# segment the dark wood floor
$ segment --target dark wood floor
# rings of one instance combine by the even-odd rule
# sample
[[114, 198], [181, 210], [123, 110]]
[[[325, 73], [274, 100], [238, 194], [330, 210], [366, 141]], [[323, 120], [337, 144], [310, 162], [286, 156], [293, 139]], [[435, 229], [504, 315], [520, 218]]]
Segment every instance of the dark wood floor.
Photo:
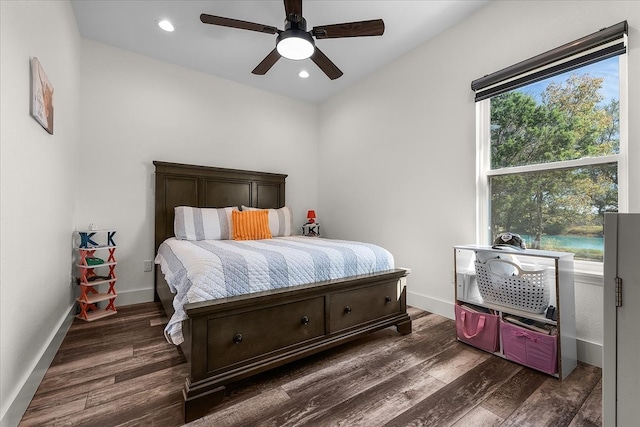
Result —
[[[222, 404], [213, 412], [188, 426], [439, 426], [601, 426], [601, 369], [582, 363], [564, 382], [456, 342], [454, 321], [412, 308], [413, 333], [402, 337], [391, 327], [354, 342], [233, 385]], [[154, 426], [181, 426], [181, 389], [187, 372], [185, 360], [176, 347], [167, 343], [163, 336], [164, 318], [159, 304], [149, 303], [121, 308], [116, 316], [89, 323], [75, 320], [22, 420], [20, 426]]]

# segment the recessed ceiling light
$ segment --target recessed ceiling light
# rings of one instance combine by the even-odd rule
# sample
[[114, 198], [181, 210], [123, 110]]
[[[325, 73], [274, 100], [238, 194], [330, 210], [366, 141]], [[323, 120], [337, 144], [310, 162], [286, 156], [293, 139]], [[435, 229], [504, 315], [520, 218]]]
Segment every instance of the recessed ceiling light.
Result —
[[158, 26], [165, 31], [170, 32], [174, 31], [174, 27], [170, 21], [166, 20], [162, 20], [158, 22]]
[[298, 73], [299, 77], [305, 79], [303, 78], [307, 78], [309, 77], [309, 73], [305, 70], [303, 70]]

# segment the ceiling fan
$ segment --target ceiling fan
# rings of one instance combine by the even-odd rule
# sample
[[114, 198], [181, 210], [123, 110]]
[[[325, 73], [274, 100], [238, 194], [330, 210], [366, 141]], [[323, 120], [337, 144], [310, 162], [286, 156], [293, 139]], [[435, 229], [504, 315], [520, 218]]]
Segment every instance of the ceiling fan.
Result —
[[343, 73], [334, 63], [316, 47], [314, 39], [320, 39], [371, 36], [379, 36], [383, 34], [385, 29], [383, 20], [381, 19], [317, 26], [308, 31], [306, 21], [302, 15], [302, 0], [284, 0], [285, 16], [285, 25], [283, 30], [270, 26], [228, 18], [204, 14], [199, 15], [202, 23], [254, 31], [270, 34], [278, 34], [276, 41], [276, 47], [260, 62], [251, 73], [263, 76], [281, 57], [294, 60], [310, 59], [332, 80], [342, 77]]

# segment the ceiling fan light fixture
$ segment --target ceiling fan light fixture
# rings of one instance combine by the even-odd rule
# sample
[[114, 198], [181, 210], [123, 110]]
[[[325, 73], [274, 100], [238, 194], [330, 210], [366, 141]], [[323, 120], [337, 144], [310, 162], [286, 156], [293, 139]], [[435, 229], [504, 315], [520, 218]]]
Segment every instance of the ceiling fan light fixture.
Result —
[[342, 76], [343, 72], [319, 49], [315, 47], [315, 39], [359, 37], [383, 35], [385, 27], [383, 20], [378, 19], [320, 26], [313, 27], [311, 31], [307, 32], [307, 23], [302, 14], [302, 6], [303, 0], [284, 0], [285, 17], [284, 30], [268, 25], [201, 13], [200, 17], [201, 23], [271, 34], [277, 34], [276, 45], [267, 55], [251, 72], [256, 75], [265, 75], [280, 58], [295, 60], [311, 59], [329, 79], [334, 80]]
[[312, 36], [306, 32], [295, 29], [291, 29], [283, 32], [278, 36], [276, 48], [278, 52], [282, 57], [293, 60], [302, 60], [311, 57], [314, 52], [315, 48], [314, 42]]

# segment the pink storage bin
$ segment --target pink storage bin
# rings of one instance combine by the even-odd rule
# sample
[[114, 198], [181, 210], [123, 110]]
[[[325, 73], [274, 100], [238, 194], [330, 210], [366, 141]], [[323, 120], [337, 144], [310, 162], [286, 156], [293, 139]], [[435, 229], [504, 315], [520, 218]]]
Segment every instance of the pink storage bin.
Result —
[[465, 308], [459, 305], [455, 305], [455, 312], [456, 330], [458, 339], [475, 347], [491, 352], [496, 352], [499, 348], [499, 342], [498, 338], [499, 330], [499, 320], [498, 316], [486, 313], [479, 313]]
[[557, 336], [544, 334], [514, 325], [504, 321], [500, 321], [500, 327], [504, 354], [506, 358], [513, 361], [541, 371], [549, 374], [553, 374], [557, 373]]

